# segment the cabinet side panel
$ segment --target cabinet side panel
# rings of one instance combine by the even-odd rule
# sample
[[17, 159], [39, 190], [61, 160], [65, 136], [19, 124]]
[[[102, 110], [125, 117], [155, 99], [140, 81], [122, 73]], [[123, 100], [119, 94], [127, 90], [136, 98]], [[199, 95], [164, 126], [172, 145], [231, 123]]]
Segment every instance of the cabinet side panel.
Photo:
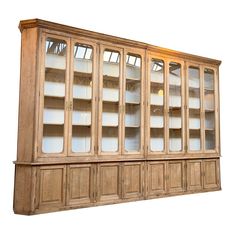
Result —
[[213, 159], [211, 160], [205, 160], [204, 163], [204, 188], [207, 189], [211, 189], [218, 188], [220, 187], [219, 174], [219, 164], [218, 159]]
[[16, 165], [15, 170], [15, 178], [14, 197], [14, 203], [13, 208], [15, 213], [20, 214], [25, 214], [27, 215], [32, 213], [32, 209], [31, 208], [33, 199], [32, 198], [32, 191], [33, 193], [32, 184], [32, 178], [33, 168], [32, 168], [28, 166], [22, 166]]
[[35, 126], [34, 122], [35, 114], [35, 105], [36, 73], [36, 65], [38, 36], [37, 29], [33, 28], [31, 29], [27, 29], [22, 32], [21, 52], [21, 61], [20, 84], [19, 112], [18, 127], [18, 144], [17, 161], [29, 161], [32, 159], [34, 139], [34, 132]]

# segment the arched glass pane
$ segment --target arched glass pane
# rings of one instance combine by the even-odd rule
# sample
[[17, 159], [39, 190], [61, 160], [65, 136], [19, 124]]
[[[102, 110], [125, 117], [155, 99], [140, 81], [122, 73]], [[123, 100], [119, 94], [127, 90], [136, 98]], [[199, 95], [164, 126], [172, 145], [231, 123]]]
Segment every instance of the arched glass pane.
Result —
[[157, 59], [152, 59], [151, 63], [150, 74], [150, 150], [154, 152], [159, 152], [164, 150], [164, 96], [165, 92], [164, 87], [164, 61]]
[[137, 55], [127, 54], [126, 59], [126, 77], [125, 106], [125, 150], [129, 152], [136, 152], [140, 150], [140, 139], [141, 117], [141, 62], [141, 57]]
[[72, 152], [79, 153], [86, 153], [91, 151], [91, 142], [92, 110], [92, 98], [93, 90], [92, 92], [93, 84], [92, 76], [93, 70], [93, 50], [91, 46], [77, 43], [74, 46], [74, 66], [73, 89], [73, 101], [72, 124], [72, 139], [71, 148]]
[[63, 152], [64, 140], [64, 127], [65, 119], [64, 121], [65, 113], [64, 115], [65, 93], [65, 83], [66, 61], [66, 57], [67, 45], [65, 41], [57, 39], [51, 38], [47, 38], [45, 48], [45, 70], [44, 93], [44, 99], [43, 122], [43, 129], [42, 148], [42, 152], [47, 153], [59, 153]]
[[200, 108], [201, 108], [200, 101], [200, 70], [199, 68], [190, 66], [188, 69], [188, 87], [189, 93], [188, 91], [189, 96], [188, 99], [189, 99], [188, 103], [189, 113], [189, 150], [192, 151], [197, 151], [201, 150], [201, 129]]
[[181, 85], [182, 87], [181, 78], [181, 64], [175, 62], [171, 62], [169, 65], [169, 150], [173, 152], [182, 151], [182, 102]]
[[204, 71], [204, 100], [205, 120], [205, 149], [208, 150], [214, 150], [215, 148], [215, 100], [214, 81], [214, 71], [206, 68]]

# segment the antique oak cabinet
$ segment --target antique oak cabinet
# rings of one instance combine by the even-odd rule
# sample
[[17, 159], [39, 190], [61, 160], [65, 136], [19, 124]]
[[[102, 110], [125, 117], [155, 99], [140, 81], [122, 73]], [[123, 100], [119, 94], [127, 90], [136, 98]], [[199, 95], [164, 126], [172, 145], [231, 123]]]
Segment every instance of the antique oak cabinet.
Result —
[[21, 21], [19, 27], [22, 35], [18, 146], [17, 159], [15, 167], [14, 212], [20, 214], [32, 214], [115, 203], [208, 191], [220, 190], [220, 168], [219, 163], [220, 151], [219, 104], [219, 69], [220, 61], [170, 50], [135, 41], [93, 32], [37, 19]]

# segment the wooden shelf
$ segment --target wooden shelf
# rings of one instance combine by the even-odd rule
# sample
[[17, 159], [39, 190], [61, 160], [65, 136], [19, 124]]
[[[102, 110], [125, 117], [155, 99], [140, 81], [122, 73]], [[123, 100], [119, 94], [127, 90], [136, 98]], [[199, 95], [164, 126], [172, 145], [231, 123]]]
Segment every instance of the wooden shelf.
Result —
[[194, 91], [197, 90], [195, 91], [200, 91], [200, 87], [190, 87], [189, 85], [188, 89], [192, 91], [192, 90]]
[[137, 79], [139, 78], [136, 78], [126, 77], [126, 81], [127, 83], [132, 82], [141, 82], [141, 78]]
[[102, 127], [105, 128], [118, 128], [120, 126], [118, 125], [112, 125], [106, 124], [102, 124]]
[[164, 88], [164, 83], [157, 82], [153, 81], [150, 81], [151, 85], [151, 87], [155, 87]]
[[91, 123], [89, 124], [82, 124], [72, 123], [72, 126], [78, 126], [87, 127], [91, 127]]
[[159, 107], [160, 110], [163, 110], [164, 109], [164, 105], [152, 104], [149, 105], [152, 107]]
[[74, 71], [74, 80], [81, 79], [79, 78], [85, 79], [83, 78], [92, 79], [92, 73], [87, 73]]
[[215, 91], [214, 88], [204, 88], [205, 91], [210, 91], [214, 92]]
[[200, 108], [198, 107], [188, 107], [189, 111], [192, 111], [193, 113], [194, 109], [196, 114], [199, 109], [200, 112]]
[[119, 101], [106, 100], [102, 100], [102, 102], [106, 104], [106, 103], [110, 103], [119, 104]]
[[119, 83], [119, 79], [121, 78], [107, 75], [103, 75], [103, 80], [105, 80], [114, 82]]
[[201, 109], [200, 108], [188, 107], [189, 111], [195, 112], [199, 111], [199, 113]]
[[215, 131], [215, 128], [205, 128], [205, 132], [206, 131], [212, 132], [210, 131]]
[[169, 111], [181, 111], [182, 109], [182, 107], [169, 107]]
[[140, 125], [125, 125], [125, 128], [140, 128]]
[[44, 95], [44, 98], [47, 99], [52, 99], [59, 100], [63, 100], [66, 98], [64, 96], [60, 96], [48, 95]]
[[215, 109], [205, 109], [205, 111], [206, 113], [215, 112]]
[[43, 125], [48, 126], [64, 126], [64, 123], [43, 123]]
[[204, 90], [204, 96], [210, 95], [214, 95], [214, 90]]
[[135, 102], [129, 101], [127, 102], [126, 100], [125, 104], [130, 105], [140, 105], [140, 102], [137, 102], [133, 101]]
[[92, 101], [92, 98], [85, 98], [73, 97], [73, 101], [74, 100], [78, 101], [76, 100], [80, 101], [81, 99], [81, 101], [90, 102]]

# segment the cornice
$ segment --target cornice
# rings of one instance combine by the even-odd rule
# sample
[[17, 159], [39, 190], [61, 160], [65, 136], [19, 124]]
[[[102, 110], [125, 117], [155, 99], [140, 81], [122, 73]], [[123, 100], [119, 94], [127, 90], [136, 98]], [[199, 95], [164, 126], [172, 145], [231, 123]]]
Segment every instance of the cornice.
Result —
[[62, 32], [70, 34], [78, 35], [91, 38], [98, 40], [100, 40], [132, 47], [136, 47], [144, 49], [155, 52], [161, 53], [169, 56], [178, 57], [188, 60], [198, 61], [204, 63], [220, 66], [221, 62], [222, 61], [218, 60], [209, 58], [172, 50], [156, 46], [141, 42], [118, 37], [100, 33], [78, 28], [65, 25], [52, 22], [39, 19], [28, 19], [30, 20], [26, 20], [20, 21], [19, 25], [19, 29], [22, 33], [24, 29], [32, 28], [36, 28], [34, 27], [40, 28]]

